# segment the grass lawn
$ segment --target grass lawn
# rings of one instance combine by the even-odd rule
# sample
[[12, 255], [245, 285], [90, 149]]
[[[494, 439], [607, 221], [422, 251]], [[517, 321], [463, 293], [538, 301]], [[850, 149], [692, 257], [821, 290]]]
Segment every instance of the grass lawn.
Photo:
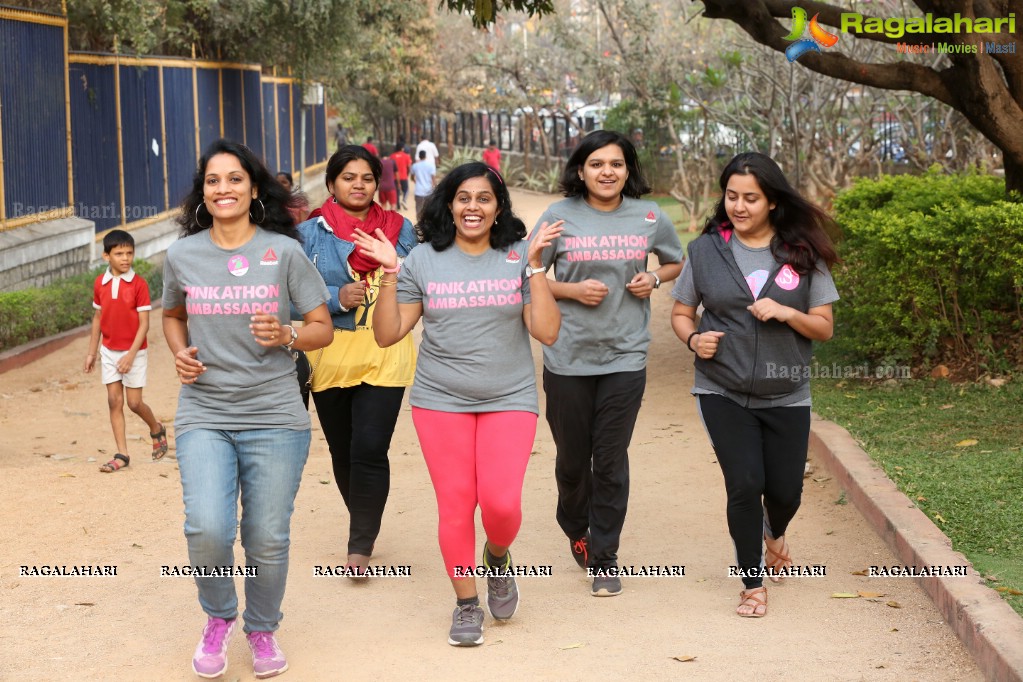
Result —
[[945, 380], [901, 380], [890, 386], [858, 379], [817, 379], [812, 383], [814, 411], [847, 429], [896, 484], [951, 540], [955, 550], [962, 552], [1019, 614], [1023, 615], [1023, 422], [1020, 418], [1020, 407], [1023, 403], [1023, 382], [1016, 379], [997, 389], [986, 384], [953, 384]]
[[685, 216], [682, 205], [675, 199], [667, 195], [654, 195], [648, 197], [656, 203], [657, 203], [666, 216], [671, 220], [675, 227], [683, 247], [698, 236], [700, 232], [690, 232], [685, 229], [689, 222], [687, 216]]

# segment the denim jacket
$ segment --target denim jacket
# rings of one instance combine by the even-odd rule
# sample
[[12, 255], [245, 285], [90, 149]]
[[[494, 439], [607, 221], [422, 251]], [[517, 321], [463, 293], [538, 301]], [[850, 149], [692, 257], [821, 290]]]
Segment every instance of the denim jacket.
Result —
[[[352, 242], [338, 238], [321, 216], [301, 223], [297, 228], [302, 237], [303, 249], [323, 278], [331, 295], [327, 303], [335, 328], [347, 330], [355, 330], [355, 309], [342, 313], [338, 296], [340, 288], [355, 281], [351, 276], [347, 261], [355, 246]], [[396, 250], [399, 257], [405, 257], [417, 243], [416, 233], [411, 222], [406, 217], [400, 231]]]

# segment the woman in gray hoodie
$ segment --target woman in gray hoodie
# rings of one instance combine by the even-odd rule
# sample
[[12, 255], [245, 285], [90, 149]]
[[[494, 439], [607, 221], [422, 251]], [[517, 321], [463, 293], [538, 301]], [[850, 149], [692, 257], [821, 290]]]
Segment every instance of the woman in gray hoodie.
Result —
[[[774, 160], [760, 153], [742, 153], [731, 160], [719, 178], [723, 195], [700, 237], [690, 243], [685, 267], [671, 293], [675, 301], [671, 319], [674, 331], [696, 356], [693, 393], [726, 482], [728, 526], [736, 551], [736, 571], [744, 580], [737, 615], [758, 618], [767, 614], [767, 594], [762, 582], [765, 575], [776, 582], [793, 570], [784, 533], [800, 504], [810, 422], [809, 367], [812, 341], [827, 341], [833, 334], [832, 303], [839, 298], [829, 270], [838, 258], [829, 234], [836, 225], [821, 209], [806, 201], [793, 189]], [[705, 307], [697, 328], [696, 311], [701, 303]]]

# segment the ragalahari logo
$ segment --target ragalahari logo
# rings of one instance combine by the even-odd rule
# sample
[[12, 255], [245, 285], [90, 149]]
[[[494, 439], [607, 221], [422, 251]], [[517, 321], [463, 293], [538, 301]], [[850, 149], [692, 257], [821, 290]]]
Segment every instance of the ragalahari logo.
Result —
[[[783, 39], [790, 41], [796, 41], [784, 51], [789, 62], [793, 62], [808, 52], [822, 53], [822, 48], [830, 48], [838, 42], [839, 37], [823, 29], [818, 22], [819, 14], [815, 14], [808, 24], [806, 11], [800, 7], [793, 7], [792, 12], [793, 23], [791, 33]], [[805, 31], [809, 32], [810, 38], [803, 38]]]

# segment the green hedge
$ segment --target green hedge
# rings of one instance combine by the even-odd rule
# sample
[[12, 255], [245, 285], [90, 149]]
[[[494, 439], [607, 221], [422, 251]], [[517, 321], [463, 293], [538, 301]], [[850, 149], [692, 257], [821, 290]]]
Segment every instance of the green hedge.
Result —
[[983, 372], [1003, 372], [1023, 366], [1021, 295], [1023, 288], [1023, 204], [1005, 200], [1004, 180], [978, 174], [944, 175], [936, 167], [923, 176], [886, 176], [879, 179], [861, 179], [835, 199], [836, 217], [845, 235], [839, 251], [844, 261], [833, 272], [842, 300], [835, 306], [836, 328], [831, 350], [851, 361], [930, 366], [942, 362]]
[[[92, 271], [56, 282], [44, 287], [5, 293], [0, 293], [0, 352], [34, 340], [49, 336], [90, 323], [94, 313], [92, 302], [94, 281], [107, 267], [103, 266]], [[152, 300], [157, 303], [162, 293], [162, 271], [145, 260], [136, 260], [133, 266], [136, 272], [147, 280]]]

